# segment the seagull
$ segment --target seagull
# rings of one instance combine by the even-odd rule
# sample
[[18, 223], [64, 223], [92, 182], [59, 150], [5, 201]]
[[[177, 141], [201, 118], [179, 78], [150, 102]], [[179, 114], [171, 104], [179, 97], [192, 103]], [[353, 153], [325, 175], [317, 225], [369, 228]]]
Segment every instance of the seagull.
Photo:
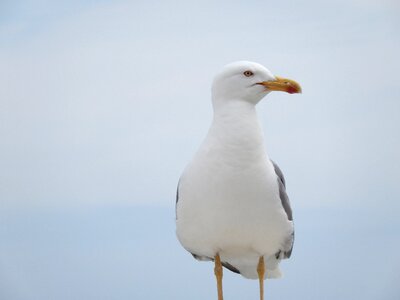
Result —
[[246, 61], [238, 61], [227, 65], [215, 76], [212, 87], [213, 120], [207, 136], [192, 160], [185, 169], [179, 180], [176, 198], [176, 234], [181, 245], [199, 261], [214, 261], [214, 271], [217, 283], [218, 300], [223, 300], [222, 278], [223, 274], [223, 267], [246, 278], [259, 280], [260, 300], [264, 299], [264, 278], [277, 278], [281, 276], [279, 265], [280, 261], [291, 256], [294, 240], [294, 229], [292, 212], [287, 193], [284, 176], [277, 164], [271, 160], [267, 154], [261, 125], [257, 116], [256, 104], [271, 91], [281, 91], [289, 93], [301, 93], [300, 85], [292, 80], [275, 76], [267, 69], [258, 63]]

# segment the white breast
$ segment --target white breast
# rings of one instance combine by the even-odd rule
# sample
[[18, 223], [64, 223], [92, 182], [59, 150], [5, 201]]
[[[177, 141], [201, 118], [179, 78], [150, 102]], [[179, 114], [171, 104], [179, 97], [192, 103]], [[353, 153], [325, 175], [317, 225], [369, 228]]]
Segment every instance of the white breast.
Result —
[[[213, 257], [219, 252], [222, 259], [229, 262], [240, 270], [243, 275], [247, 277], [256, 277], [256, 265], [259, 257], [264, 254], [267, 258], [276, 254], [285, 242], [286, 237], [292, 232], [292, 222], [289, 222], [280, 201], [278, 182], [273, 166], [266, 153], [262, 133], [255, 112], [246, 109], [238, 120], [236, 115], [215, 118], [207, 138], [193, 160], [188, 166], [181, 177], [179, 187], [179, 199], [177, 207], [177, 236], [182, 245], [191, 253], [201, 256]], [[246, 276], [247, 268], [255, 269]]]

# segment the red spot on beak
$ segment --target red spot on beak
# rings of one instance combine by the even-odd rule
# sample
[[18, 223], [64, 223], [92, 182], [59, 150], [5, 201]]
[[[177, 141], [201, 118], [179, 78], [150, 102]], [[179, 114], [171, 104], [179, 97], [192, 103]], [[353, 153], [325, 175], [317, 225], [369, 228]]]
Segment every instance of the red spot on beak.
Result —
[[291, 94], [298, 93], [298, 92], [297, 88], [296, 88], [292, 86], [288, 86], [287, 91], [287, 92]]

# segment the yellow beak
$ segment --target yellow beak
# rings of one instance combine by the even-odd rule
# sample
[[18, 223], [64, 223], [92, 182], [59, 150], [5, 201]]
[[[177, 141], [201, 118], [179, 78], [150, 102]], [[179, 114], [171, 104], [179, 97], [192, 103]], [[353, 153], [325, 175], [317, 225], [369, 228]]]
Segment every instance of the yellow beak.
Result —
[[276, 80], [270, 81], [265, 81], [257, 83], [257, 84], [262, 85], [268, 89], [272, 91], [283, 91], [291, 94], [296, 93], [301, 93], [302, 91], [301, 87], [296, 81], [276, 76]]

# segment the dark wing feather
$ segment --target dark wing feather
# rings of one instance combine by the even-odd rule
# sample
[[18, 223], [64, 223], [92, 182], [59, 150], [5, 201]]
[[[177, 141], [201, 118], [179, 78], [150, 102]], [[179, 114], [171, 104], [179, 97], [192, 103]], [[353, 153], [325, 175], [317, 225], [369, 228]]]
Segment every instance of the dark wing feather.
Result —
[[[222, 262], [222, 265], [229, 270], [235, 273], [236, 273], [240, 274], [240, 271], [235, 267], [227, 262]], [[214, 259], [206, 256], [202, 256], [191, 253], [194, 258], [200, 261], [214, 261]]]

